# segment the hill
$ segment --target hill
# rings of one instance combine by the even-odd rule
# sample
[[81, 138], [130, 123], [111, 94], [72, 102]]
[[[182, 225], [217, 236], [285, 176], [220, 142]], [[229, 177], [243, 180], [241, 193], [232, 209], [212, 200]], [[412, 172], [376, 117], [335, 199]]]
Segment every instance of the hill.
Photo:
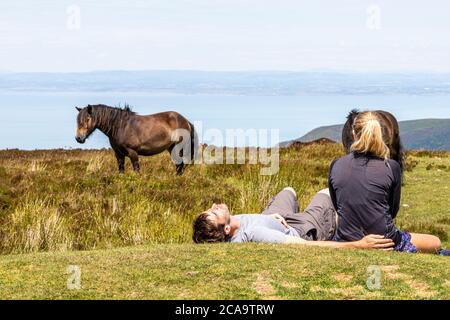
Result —
[[[401, 135], [401, 138], [406, 149], [445, 150], [450, 151], [450, 119], [419, 119], [421, 120], [400, 121], [399, 123]], [[317, 128], [297, 139], [280, 143], [280, 146], [288, 146], [296, 141], [307, 142], [323, 138], [327, 138], [337, 142], [341, 142], [341, 136], [343, 125], [332, 125]]]
[[[305, 208], [317, 191], [327, 186], [328, 167], [333, 158], [344, 154], [340, 144], [305, 144], [280, 150], [280, 171], [274, 176], [260, 176], [261, 165], [195, 165], [187, 168], [183, 177], [176, 176], [168, 154], [141, 159], [141, 174], [132, 173], [127, 161], [127, 174], [118, 174], [112, 150], [62, 150], [30, 151], [0, 150], [0, 299], [38, 298], [43, 299], [104, 299], [217, 299], [338, 299], [413, 299], [450, 299], [448, 273], [450, 261], [447, 257], [423, 254], [405, 254], [390, 252], [305, 248], [292, 245], [245, 244], [193, 245], [191, 239], [191, 224], [194, 217], [214, 202], [226, 202], [233, 213], [261, 212], [274, 193], [289, 185], [297, 190], [301, 209]], [[421, 152], [408, 153], [400, 211], [396, 222], [400, 228], [414, 232], [432, 233], [439, 236], [445, 246], [449, 246], [450, 224], [448, 209], [450, 170], [450, 152]], [[369, 266], [378, 266], [382, 274], [381, 290], [369, 290], [366, 285]], [[81, 273], [81, 289], [67, 289], [69, 265], [79, 266]]]

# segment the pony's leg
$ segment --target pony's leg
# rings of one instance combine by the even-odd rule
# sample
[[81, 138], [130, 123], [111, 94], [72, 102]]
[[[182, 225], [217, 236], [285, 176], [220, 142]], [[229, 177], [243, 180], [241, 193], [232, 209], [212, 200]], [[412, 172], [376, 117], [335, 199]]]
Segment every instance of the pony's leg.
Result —
[[183, 174], [184, 164], [182, 161], [180, 164], [176, 164], [176, 173], [177, 175], [181, 175]]
[[131, 158], [131, 163], [132, 161], [133, 168], [135, 172], [140, 172], [140, 167], [137, 155], [136, 157]]
[[138, 155], [134, 150], [128, 150], [128, 155], [132, 163], [133, 168], [135, 172], [140, 172], [140, 169]]
[[115, 155], [118, 163], [119, 172], [122, 173], [126, 172], [125, 171], [125, 157], [124, 155], [117, 151], [115, 151]]
[[[183, 161], [181, 163], [177, 164], [175, 162], [176, 169], [176, 175], [181, 175], [183, 174], [183, 170], [185, 165]], [[171, 156], [172, 160], [174, 160], [175, 161], [174, 156], [172, 153], [173, 150], [175, 146], [174, 144], [167, 149]], [[179, 155], [181, 158], [183, 155], [183, 150], [180, 150]]]

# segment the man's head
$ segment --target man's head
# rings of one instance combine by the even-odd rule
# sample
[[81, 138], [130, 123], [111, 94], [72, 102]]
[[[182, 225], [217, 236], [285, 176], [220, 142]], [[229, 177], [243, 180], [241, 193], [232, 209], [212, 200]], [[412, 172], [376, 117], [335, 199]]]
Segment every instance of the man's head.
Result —
[[204, 243], [223, 242], [229, 239], [231, 235], [231, 225], [230, 227], [231, 216], [227, 206], [224, 204], [213, 204], [211, 208], [202, 213], [194, 220], [193, 225], [193, 241], [196, 243]]

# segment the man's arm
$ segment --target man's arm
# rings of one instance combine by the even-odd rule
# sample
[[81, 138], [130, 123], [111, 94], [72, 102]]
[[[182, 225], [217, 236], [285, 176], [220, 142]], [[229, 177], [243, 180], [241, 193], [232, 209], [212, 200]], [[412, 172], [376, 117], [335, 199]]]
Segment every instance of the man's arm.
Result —
[[248, 229], [244, 231], [244, 237], [246, 242], [253, 242], [274, 243], [286, 243], [286, 238], [289, 237], [282, 232], [265, 227], [254, 227]]
[[393, 239], [385, 238], [380, 235], [368, 235], [360, 240], [351, 242], [322, 241], [310, 241], [297, 237], [290, 236], [286, 236], [285, 244], [300, 244], [308, 246], [313, 246], [335, 248], [343, 248], [366, 249], [377, 249], [392, 250], [394, 245]]

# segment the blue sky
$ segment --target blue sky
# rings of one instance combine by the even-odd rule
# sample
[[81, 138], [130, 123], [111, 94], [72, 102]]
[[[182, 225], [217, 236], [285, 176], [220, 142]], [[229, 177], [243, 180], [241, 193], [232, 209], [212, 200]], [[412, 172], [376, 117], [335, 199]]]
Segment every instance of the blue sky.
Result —
[[317, 0], [313, 1], [215, 0], [172, 0], [128, 1], [120, 0], [98, 1], [61, 1], [2, 0], [0, 4], [0, 71], [32, 71], [62, 72], [67, 71], [180, 69], [199, 70], [289, 70], [293, 71], [320, 70], [387, 72], [407, 71], [450, 72], [450, 18], [450, 2], [445, 0], [413, 1]]

